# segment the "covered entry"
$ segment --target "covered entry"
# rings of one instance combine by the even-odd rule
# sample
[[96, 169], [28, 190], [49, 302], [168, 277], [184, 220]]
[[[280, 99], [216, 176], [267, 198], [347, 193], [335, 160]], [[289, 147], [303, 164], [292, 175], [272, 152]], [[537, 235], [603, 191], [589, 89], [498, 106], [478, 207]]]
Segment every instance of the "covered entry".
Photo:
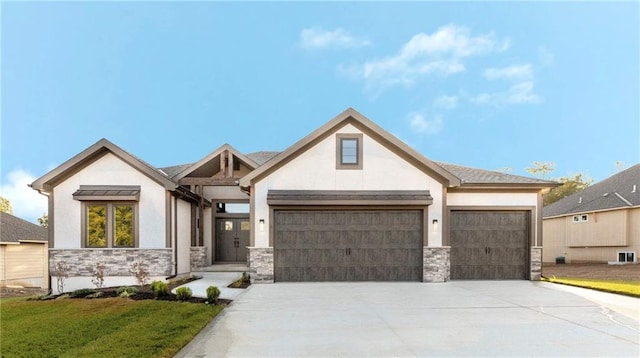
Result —
[[451, 279], [529, 279], [529, 259], [530, 211], [450, 211]]
[[[426, 208], [397, 205], [409, 198], [396, 193], [388, 197], [389, 202], [396, 205], [382, 206], [380, 193], [339, 193], [333, 192], [316, 194], [270, 192], [271, 205], [275, 204], [272, 209], [274, 260], [274, 278], [276, 282], [295, 281], [422, 281], [423, 244], [425, 240], [424, 227]], [[408, 197], [424, 204], [429, 197], [427, 192], [414, 193]], [[316, 204], [308, 206], [299, 206], [302, 202]], [[343, 205], [357, 202], [359, 206]], [[361, 205], [374, 202], [379, 205]], [[343, 206], [335, 206], [338, 200]]]

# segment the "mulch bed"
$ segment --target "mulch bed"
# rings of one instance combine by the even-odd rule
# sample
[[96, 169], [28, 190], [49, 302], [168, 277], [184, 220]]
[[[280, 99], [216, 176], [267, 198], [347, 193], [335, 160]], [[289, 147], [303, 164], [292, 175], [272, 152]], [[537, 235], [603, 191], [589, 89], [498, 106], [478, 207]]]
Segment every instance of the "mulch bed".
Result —
[[571, 278], [590, 279], [640, 282], [640, 264], [610, 265], [606, 264], [595, 263], [591, 264], [544, 264], [542, 268], [542, 275], [545, 277], [558, 277]]

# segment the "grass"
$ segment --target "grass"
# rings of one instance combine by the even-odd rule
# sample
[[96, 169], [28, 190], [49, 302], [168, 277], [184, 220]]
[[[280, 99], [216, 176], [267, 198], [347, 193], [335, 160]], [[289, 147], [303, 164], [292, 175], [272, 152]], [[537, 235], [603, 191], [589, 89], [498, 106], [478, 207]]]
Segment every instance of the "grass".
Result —
[[640, 282], [636, 281], [618, 281], [604, 280], [590, 279], [568, 278], [557, 278], [554, 276], [542, 278], [544, 281], [591, 289], [612, 293], [620, 294], [635, 297], [640, 297]]
[[91, 299], [66, 299], [46, 301], [28, 301], [23, 298], [1, 299], [0, 306], [0, 315], [2, 322], [0, 328], [1, 346], [1, 357], [172, 357], [185, 345], [213, 318], [222, 310], [224, 306], [149, 300], [135, 300], [119, 298]]

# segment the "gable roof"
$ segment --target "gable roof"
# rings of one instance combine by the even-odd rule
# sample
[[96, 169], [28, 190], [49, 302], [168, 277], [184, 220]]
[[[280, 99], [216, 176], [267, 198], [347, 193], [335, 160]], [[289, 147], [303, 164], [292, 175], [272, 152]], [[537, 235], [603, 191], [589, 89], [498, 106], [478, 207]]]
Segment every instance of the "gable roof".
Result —
[[31, 185], [32, 188], [41, 192], [50, 192], [53, 185], [72, 175], [106, 154], [111, 153], [149, 177], [153, 180], [164, 186], [167, 190], [174, 190], [178, 185], [167, 176], [154, 167], [129, 153], [107, 140], [103, 138], [91, 146], [54, 169], [43, 176], [35, 180]]
[[557, 182], [509, 174], [500, 172], [474, 168], [449, 163], [439, 162], [435, 162], [460, 179], [462, 186], [490, 186], [494, 185], [507, 186], [513, 186], [537, 188], [554, 187], [559, 185]]
[[275, 151], [261, 151], [259, 152], [250, 153], [246, 154], [246, 156], [254, 161], [258, 166], [262, 166], [263, 165], [270, 160], [280, 153], [281, 152]]
[[432, 161], [428, 159], [406, 144], [352, 108], [348, 108], [325, 124], [274, 157], [263, 165], [248, 174], [239, 181], [242, 187], [250, 187], [254, 182], [263, 178], [298, 156], [320, 141], [347, 124], [351, 124], [384, 145], [392, 148], [403, 158], [418, 168], [436, 175], [442, 182], [452, 186], [460, 185], [460, 180], [456, 177]]
[[197, 162], [189, 166], [187, 166], [179, 172], [170, 177], [176, 182], [194, 171], [198, 169], [225, 151], [229, 151], [233, 155], [239, 159], [251, 169], [254, 169], [258, 167], [258, 164], [248, 157], [241, 153], [230, 145], [228, 143], [223, 145], [204, 157]]
[[640, 206], [640, 163], [613, 175], [578, 192], [564, 198], [543, 208], [543, 217], [552, 217], [578, 213]]
[[48, 241], [48, 233], [47, 229], [12, 215], [4, 212], [0, 212], [0, 242], [38, 241]]

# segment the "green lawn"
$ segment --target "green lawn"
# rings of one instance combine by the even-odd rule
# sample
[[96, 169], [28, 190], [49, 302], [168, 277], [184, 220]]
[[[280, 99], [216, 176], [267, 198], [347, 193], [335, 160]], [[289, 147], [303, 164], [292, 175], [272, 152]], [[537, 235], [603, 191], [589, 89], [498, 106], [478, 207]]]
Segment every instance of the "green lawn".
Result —
[[224, 306], [149, 300], [134, 300], [122, 298], [107, 298], [103, 299], [70, 299], [43, 301], [28, 301], [24, 299], [0, 299], [0, 348], [2, 357], [172, 357], [186, 344], [214, 317], [222, 310]]
[[549, 282], [592, 289], [607, 292], [626, 295], [634, 297], [640, 297], [640, 282], [634, 281], [616, 281], [604, 280], [588, 279], [547, 277], [547, 278], [542, 279]]

